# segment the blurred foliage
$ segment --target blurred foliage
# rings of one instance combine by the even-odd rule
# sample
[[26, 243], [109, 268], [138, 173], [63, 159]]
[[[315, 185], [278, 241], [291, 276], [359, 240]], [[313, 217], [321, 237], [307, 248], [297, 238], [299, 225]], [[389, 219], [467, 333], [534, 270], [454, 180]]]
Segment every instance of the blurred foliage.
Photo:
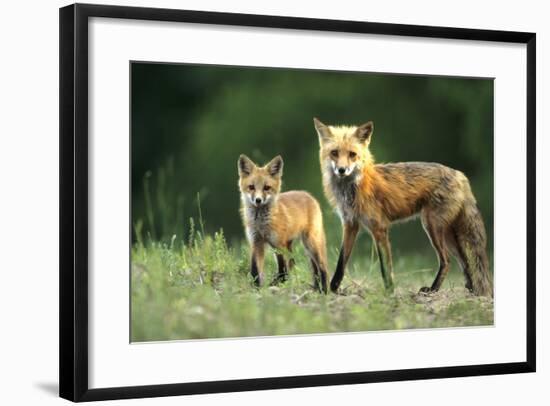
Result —
[[[435, 161], [463, 171], [469, 178], [485, 220], [490, 241], [492, 241], [493, 209], [493, 80], [480, 79], [304, 70], [131, 63], [132, 181], [132, 219], [134, 227], [134, 241], [147, 235], [154, 240], [168, 241], [175, 234], [185, 239], [189, 231], [185, 226], [191, 217], [198, 218], [199, 199], [206, 232], [222, 229], [229, 240], [241, 239], [243, 235], [240, 219], [236, 161], [241, 152], [262, 164], [279, 153], [285, 159], [284, 190], [301, 189], [310, 191], [322, 204], [329, 234], [336, 244], [339, 226], [322, 193], [317, 138], [311, 118], [316, 116], [328, 124], [359, 124], [373, 119], [375, 127], [371, 149], [378, 162], [403, 161]], [[402, 226], [391, 234], [399, 249], [407, 250], [430, 246], [418, 224]]]

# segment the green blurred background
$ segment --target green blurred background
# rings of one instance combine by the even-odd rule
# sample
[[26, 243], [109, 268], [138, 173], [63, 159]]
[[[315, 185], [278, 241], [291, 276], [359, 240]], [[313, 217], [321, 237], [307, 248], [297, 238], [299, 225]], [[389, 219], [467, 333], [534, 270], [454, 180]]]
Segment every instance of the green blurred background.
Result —
[[[189, 231], [189, 219], [202, 217], [207, 233], [222, 229], [230, 242], [244, 237], [239, 214], [239, 194], [237, 186], [237, 157], [243, 152], [262, 165], [278, 153], [285, 159], [283, 190], [298, 189], [308, 190], [322, 203], [330, 246], [340, 244], [340, 224], [323, 195], [318, 154], [319, 145], [312, 121], [314, 115], [327, 124], [359, 124], [373, 119], [375, 126], [371, 149], [378, 162], [413, 161], [434, 161], [461, 170], [469, 177], [486, 223], [490, 247], [492, 247], [493, 213], [493, 80], [421, 76], [304, 70], [137, 63], [131, 63], [132, 207], [133, 239], [169, 240], [174, 235], [184, 239]], [[392, 229], [393, 251], [432, 251], [419, 223], [411, 222]]]

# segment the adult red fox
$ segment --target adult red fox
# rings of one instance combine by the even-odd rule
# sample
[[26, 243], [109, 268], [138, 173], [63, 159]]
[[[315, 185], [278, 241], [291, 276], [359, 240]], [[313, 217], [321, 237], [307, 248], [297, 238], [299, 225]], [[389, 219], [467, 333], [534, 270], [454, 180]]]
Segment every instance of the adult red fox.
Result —
[[327, 293], [327, 265], [325, 236], [321, 209], [318, 203], [309, 193], [302, 191], [291, 191], [280, 193], [282, 180], [283, 160], [279, 155], [263, 167], [259, 167], [243, 154], [238, 160], [239, 185], [241, 196], [241, 213], [248, 241], [251, 248], [251, 273], [256, 285], [260, 286], [262, 282], [265, 244], [268, 244], [277, 250], [276, 255], [278, 266], [278, 274], [273, 283], [286, 281], [288, 269], [294, 264], [291, 258], [287, 263], [282, 253], [285, 249], [291, 252], [293, 241], [300, 238], [311, 261], [315, 289]]
[[450, 265], [449, 252], [457, 258], [464, 272], [466, 288], [476, 295], [492, 296], [493, 292], [486, 251], [486, 233], [482, 217], [466, 176], [461, 172], [436, 163], [412, 162], [381, 164], [375, 164], [369, 148], [374, 126], [371, 121], [359, 126], [327, 126], [314, 117], [314, 125], [320, 140], [320, 160], [325, 194], [333, 207], [337, 210], [343, 224], [343, 242], [335, 273], [329, 286], [334, 293], [338, 290], [360, 226], [365, 227], [370, 233], [376, 245], [384, 284], [387, 290], [393, 291], [393, 271], [391, 250], [388, 231], [392, 223], [419, 215], [423, 226], [439, 258], [439, 270], [431, 287], [421, 287], [420, 292], [436, 292], [442, 285]]

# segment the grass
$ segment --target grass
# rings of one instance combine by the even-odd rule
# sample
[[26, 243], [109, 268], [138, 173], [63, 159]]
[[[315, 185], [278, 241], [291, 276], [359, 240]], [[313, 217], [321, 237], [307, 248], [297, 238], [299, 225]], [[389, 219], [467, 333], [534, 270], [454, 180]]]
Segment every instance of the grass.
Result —
[[[342, 295], [323, 295], [313, 291], [311, 272], [302, 248], [297, 244], [294, 256], [296, 263], [287, 282], [279, 286], [254, 288], [249, 272], [249, 251], [244, 241], [226, 242], [222, 231], [209, 235], [205, 234], [201, 220], [198, 231], [191, 222], [190, 238], [185, 242], [174, 236], [170, 242], [139, 241], [132, 247], [131, 286], [131, 338], [132, 342], [167, 340], [322, 333], [489, 325], [493, 325], [493, 303], [491, 299], [474, 297], [463, 288], [463, 277], [457, 265], [453, 265], [441, 291], [432, 295], [417, 294], [419, 287], [431, 284], [435, 274], [436, 258], [425, 255], [394, 255], [396, 291], [390, 295], [384, 291], [376, 257], [373, 251], [356, 247], [342, 285]], [[266, 282], [274, 277], [277, 265], [270, 254], [266, 259], [265, 270]], [[337, 252], [332, 250], [329, 257], [329, 264], [335, 264]]]

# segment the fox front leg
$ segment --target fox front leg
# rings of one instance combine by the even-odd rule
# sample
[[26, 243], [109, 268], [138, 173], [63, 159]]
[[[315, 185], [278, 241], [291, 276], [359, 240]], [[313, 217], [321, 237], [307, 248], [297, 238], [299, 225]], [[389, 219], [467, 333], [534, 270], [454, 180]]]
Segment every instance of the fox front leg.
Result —
[[390, 293], [394, 291], [393, 274], [393, 267], [391, 250], [391, 246], [389, 240], [388, 232], [386, 228], [374, 228], [371, 232], [375, 242], [380, 264], [380, 268], [385, 288]]
[[337, 292], [338, 289], [344, 276], [345, 268], [348, 261], [359, 230], [359, 224], [355, 222], [351, 223], [344, 223], [343, 228], [343, 240], [337, 265], [334, 275], [331, 281], [330, 286], [332, 292]]
[[262, 242], [254, 242], [252, 249], [251, 264], [251, 273], [254, 283], [258, 287], [262, 285], [263, 279], [263, 271], [265, 248], [265, 244]]

